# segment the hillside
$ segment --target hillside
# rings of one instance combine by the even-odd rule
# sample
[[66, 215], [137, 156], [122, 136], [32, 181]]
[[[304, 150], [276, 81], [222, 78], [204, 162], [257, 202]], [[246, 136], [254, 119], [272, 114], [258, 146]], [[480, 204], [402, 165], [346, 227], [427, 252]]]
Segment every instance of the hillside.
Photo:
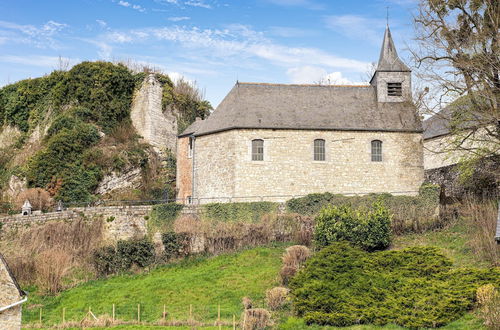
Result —
[[112, 304], [116, 304], [116, 317], [127, 322], [133, 320], [137, 317], [137, 304], [141, 304], [141, 320], [151, 322], [161, 318], [163, 307], [165, 303], [169, 319], [187, 320], [189, 316], [189, 306], [193, 305], [193, 318], [198, 321], [213, 322], [217, 317], [217, 306], [220, 305], [222, 320], [230, 321], [235, 314], [239, 320], [242, 309], [241, 299], [245, 296], [251, 297], [256, 307], [263, 307], [265, 290], [276, 284], [277, 274], [281, 265], [281, 257], [285, 246], [255, 248], [238, 253], [209, 258], [202, 257], [185, 260], [179, 263], [157, 268], [149, 273], [141, 275], [123, 275], [104, 280], [92, 281], [70, 290], [64, 291], [60, 295], [43, 297], [31, 295], [30, 302], [23, 314], [24, 323], [37, 322], [39, 315], [39, 307], [43, 308], [43, 319], [45, 324], [61, 323], [62, 308], [66, 308], [66, 320], [80, 320], [84, 317], [90, 305], [95, 315], [111, 314]]
[[[166, 189], [170, 190], [169, 196], [173, 196], [173, 186], [175, 179], [175, 160], [171, 150], [158, 148], [138, 134], [134, 127], [141, 127], [138, 123], [145, 115], [143, 111], [130, 118], [135, 99], [139, 99], [137, 103], [148, 104], [150, 100], [144, 97], [141, 88], [152, 81], [159, 87], [158, 103], [164, 116], [172, 119], [174, 129], [181, 131], [197, 117], [206, 117], [211, 107], [209, 103], [203, 100], [195, 86], [182, 80], [174, 84], [167, 75], [149, 72], [146, 68], [143, 72], [134, 72], [123, 65], [106, 62], [83, 62], [66, 71], [55, 71], [44, 77], [20, 81], [0, 89], [0, 190], [1, 202], [14, 203], [17, 195], [26, 188], [40, 188], [47, 191], [52, 198], [66, 202], [88, 202], [97, 198], [96, 193], [109, 198], [140, 199], [153, 199], [163, 197]], [[165, 188], [165, 182], [170, 183], [169, 187]], [[167, 144], [175, 146], [175, 142]]]

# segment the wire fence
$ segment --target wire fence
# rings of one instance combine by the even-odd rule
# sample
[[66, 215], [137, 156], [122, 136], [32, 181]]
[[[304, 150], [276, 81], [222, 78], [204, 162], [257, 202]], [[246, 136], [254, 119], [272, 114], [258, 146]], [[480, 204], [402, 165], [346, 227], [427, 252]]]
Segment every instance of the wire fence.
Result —
[[185, 326], [231, 328], [236, 329], [243, 325], [241, 314], [243, 310], [239, 307], [230, 308], [219, 305], [184, 305], [152, 304], [144, 303], [114, 304], [110, 303], [84, 307], [62, 306], [52, 309], [35, 305], [23, 309], [23, 328], [55, 327], [59, 328], [79, 326], [106, 326], [128, 324], [175, 326]]

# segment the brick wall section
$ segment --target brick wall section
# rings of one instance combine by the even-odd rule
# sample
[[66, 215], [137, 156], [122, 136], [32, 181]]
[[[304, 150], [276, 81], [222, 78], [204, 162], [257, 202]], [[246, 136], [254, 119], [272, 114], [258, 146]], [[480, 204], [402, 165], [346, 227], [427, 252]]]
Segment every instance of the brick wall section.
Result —
[[144, 217], [150, 213], [153, 206], [149, 205], [143, 206], [128, 206], [73, 208], [60, 212], [55, 212], [30, 216], [16, 215], [0, 217], [0, 223], [2, 223], [2, 231], [8, 231], [20, 227], [25, 227], [35, 225], [40, 225], [52, 221], [61, 221], [74, 220], [83, 217], [92, 218], [99, 217], [104, 220], [104, 240], [110, 242], [114, 242], [120, 239], [126, 239], [142, 237], [146, 234], [146, 221]]
[[182, 137], [178, 139], [177, 148], [177, 168], [176, 185], [178, 190], [177, 194], [177, 198], [185, 200], [188, 196], [192, 196], [192, 162], [193, 158], [189, 156], [188, 152], [189, 150], [189, 137]]
[[[402, 192], [417, 192], [424, 178], [422, 134], [418, 133], [290, 130], [262, 130], [234, 130], [197, 137], [195, 157], [195, 198], [202, 198], [201, 203], [220, 201], [214, 197], [293, 195], [298, 196], [316, 192], [349, 193]], [[251, 139], [264, 139], [264, 161], [251, 161]], [[313, 143], [314, 139], [324, 139], [326, 143], [326, 161], [313, 161]], [[383, 141], [383, 162], [371, 162], [371, 141], [376, 139]]]
[[[4, 307], [19, 301], [22, 299], [17, 288], [16, 287], [5, 266], [0, 258], [0, 307]], [[12, 308], [6, 310], [0, 313], [0, 329], [5, 330], [17, 330], [21, 329], [21, 313], [22, 309], [21, 304]]]

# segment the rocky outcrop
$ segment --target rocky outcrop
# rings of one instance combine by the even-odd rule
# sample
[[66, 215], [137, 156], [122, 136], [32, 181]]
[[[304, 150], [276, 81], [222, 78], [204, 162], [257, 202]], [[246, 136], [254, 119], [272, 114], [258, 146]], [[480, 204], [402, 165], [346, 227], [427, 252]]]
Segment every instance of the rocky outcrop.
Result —
[[0, 129], [0, 149], [8, 147], [14, 144], [18, 139], [21, 135], [21, 132], [15, 127], [10, 126], [6, 126], [2, 129]]
[[139, 187], [141, 182], [141, 168], [133, 168], [128, 170], [121, 173], [112, 172], [111, 174], [105, 176], [99, 184], [96, 190], [96, 194], [105, 194], [116, 190], [130, 188], [134, 189]]
[[162, 111], [162, 92], [163, 88], [161, 84], [156, 78], [154, 74], [150, 74], [145, 79], [141, 87], [134, 96], [131, 111], [131, 117], [132, 123], [138, 134], [142, 136], [145, 142], [150, 144], [159, 150], [163, 150], [167, 148], [175, 152], [176, 148], [177, 132], [177, 118], [173, 110]]
[[17, 177], [18, 176], [12, 175], [10, 178], [5, 191], [4, 192], [4, 196], [6, 200], [8, 200], [13, 201], [20, 193], [26, 189], [27, 189], [27, 184], [26, 179]]

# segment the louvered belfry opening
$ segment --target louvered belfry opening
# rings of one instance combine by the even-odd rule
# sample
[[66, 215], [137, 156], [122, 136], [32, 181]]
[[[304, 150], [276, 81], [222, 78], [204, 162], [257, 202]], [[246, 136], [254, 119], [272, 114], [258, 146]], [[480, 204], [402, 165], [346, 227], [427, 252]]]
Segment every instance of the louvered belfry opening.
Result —
[[390, 82], [388, 83], [387, 84], [387, 88], [388, 96], [402, 96], [402, 83], [400, 82]]

